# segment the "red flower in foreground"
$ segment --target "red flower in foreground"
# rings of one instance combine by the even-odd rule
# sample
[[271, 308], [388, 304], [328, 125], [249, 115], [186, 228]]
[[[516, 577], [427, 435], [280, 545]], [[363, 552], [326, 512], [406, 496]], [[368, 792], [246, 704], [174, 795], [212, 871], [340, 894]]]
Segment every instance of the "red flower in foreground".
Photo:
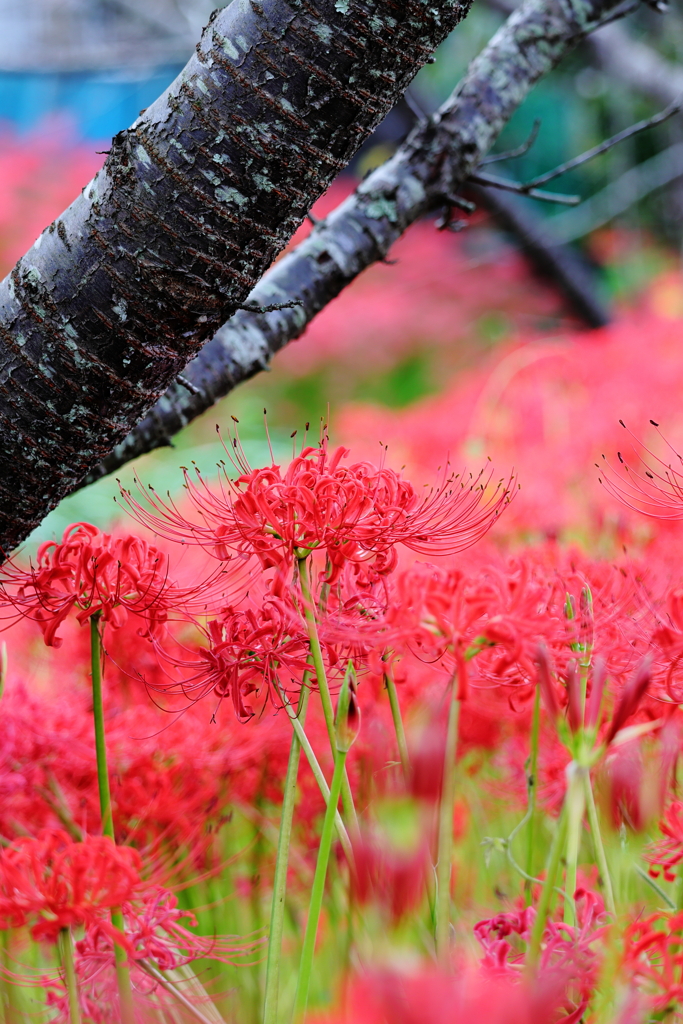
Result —
[[122, 627], [131, 611], [142, 617], [151, 632], [167, 619], [169, 612], [190, 595], [173, 584], [168, 577], [168, 558], [160, 550], [133, 534], [119, 539], [103, 533], [88, 523], [76, 523], [66, 528], [61, 542], [48, 541], [39, 547], [36, 565], [25, 570], [11, 561], [2, 566], [0, 602], [38, 623], [48, 646], [60, 647], [62, 640], [55, 633], [73, 609], [80, 624], [98, 612], [113, 628]]
[[562, 994], [562, 986], [556, 977], [543, 977], [531, 986], [505, 978], [490, 978], [473, 968], [465, 968], [453, 974], [430, 967], [409, 973], [388, 970], [371, 972], [356, 980], [352, 986], [347, 1012], [325, 1018], [325, 1024], [453, 1024], [469, 1024], [478, 1020], [490, 1024], [555, 1024], [559, 1019], [557, 1013]]
[[289, 569], [296, 558], [319, 550], [331, 563], [327, 581], [333, 583], [347, 562], [359, 568], [370, 564], [378, 574], [387, 574], [396, 564], [395, 545], [401, 544], [420, 554], [454, 553], [471, 545], [486, 533], [503, 507], [511, 500], [514, 478], [492, 485], [492, 472], [466, 477], [444, 474], [441, 483], [422, 496], [394, 470], [364, 462], [344, 465], [348, 450], [340, 447], [330, 454], [326, 437], [318, 447], [305, 447], [284, 471], [276, 464], [253, 471], [236, 441], [230, 455], [242, 474], [233, 481], [223, 467], [217, 488], [206, 482], [197, 471], [195, 480], [185, 471], [186, 490], [202, 520], [192, 523], [173, 505], [150, 496], [151, 510], [124, 492], [124, 498], [140, 520], [160, 534], [180, 542], [200, 544], [224, 560], [232, 553], [257, 556], [263, 568]]
[[140, 855], [130, 847], [116, 847], [109, 837], [89, 836], [82, 842], [74, 842], [66, 833], [59, 831], [45, 831], [37, 838], [21, 838], [0, 852], [0, 929], [30, 926], [34, 938], [56, 939], [61, 928], [92, 925], [97, 922], [106, 930], [111, 929], [106, 912], [131, 899], [140, 881]]

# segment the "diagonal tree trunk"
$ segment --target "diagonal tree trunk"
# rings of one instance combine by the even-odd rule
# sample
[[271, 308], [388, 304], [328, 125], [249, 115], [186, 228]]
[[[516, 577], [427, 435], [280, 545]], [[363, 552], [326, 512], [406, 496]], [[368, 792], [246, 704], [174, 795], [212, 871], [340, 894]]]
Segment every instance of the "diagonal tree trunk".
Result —
[[268, 271], [251, 294], [250, 302], [259, 307], [295, 300], [301, 305], [266, 313], [242, 311], [235, 314], [182, 373], [184, 382], [175, 382], [133, 432], [91, 474], [87, 482], [108, 474], [139, 455], [169, 443], [171, 437], [237, 385], [266, 367], [273, 354], [301, 335], [314, 316], [367, 267], [386, 256], [392, 244], [416, 219], [445, 203], [472, 172], [535, 83], [546, 74], [617, 5], [613, 0], [525, 0], [471, 65], [462, 81], [433, 118], [417, 127], [392, 158], [371, 174], [309, 237]]
[[0, 547], [8, 552], [128, 433], [204, 343], [240, 305], [317, 199], [396, 100], [436, 46], [467, 12], [465, 0], [235, 0], [211, 19], [190, 62], [169, 89], [127, 130], [116, 136], [104, 168], [62, 216], [49, 226], [0, 287]]

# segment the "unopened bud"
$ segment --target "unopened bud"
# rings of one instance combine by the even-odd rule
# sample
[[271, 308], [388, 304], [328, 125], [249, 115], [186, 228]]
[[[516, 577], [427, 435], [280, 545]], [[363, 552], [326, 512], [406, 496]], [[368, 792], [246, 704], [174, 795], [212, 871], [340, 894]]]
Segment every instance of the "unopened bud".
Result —
[[579, 676], [576, 662], [572, 661], [568, 666], [566, 683], [567, 687], [568, 701], [567, 713], [569, 725], [572, 733], [577, 733], [580, 729], [582, 724], [581, 689]]
[[353, 665], [349, 664], [339, 696], [335, 721], [335, 734], [337, 750], [342, 753], [347, 753], [357, 737], [360, 729], [361, 715], [357, 694], [356, 674]]
[[593, 647], [594, 637], [594, 617], [592, 593], [588, 587], [584, 587], [581, 591], [580, 598], [580, 628], [579, 641], [581, 649], [584, 655], [584, 660], [590, 662], [590, 655]]

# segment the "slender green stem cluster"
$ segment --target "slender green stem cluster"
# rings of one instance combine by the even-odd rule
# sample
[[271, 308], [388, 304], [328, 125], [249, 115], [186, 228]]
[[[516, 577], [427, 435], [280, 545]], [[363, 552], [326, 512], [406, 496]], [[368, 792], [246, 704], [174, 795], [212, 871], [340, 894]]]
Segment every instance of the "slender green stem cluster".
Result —
[[301, 956], [295, 1001], [294, 1022], [302, 1021], [307, 1008], [315, 944], [322, 906], [334, 828], [335, 814], [341, 793], [347, 755], [358, 733], [359, 715], [355, 698], [355, 685], [352, 671], [347, 671], [339, 697], [335, 723], [335, 763], [329, 798], [323, 823], [314, 878], [311, 892], [308, 915]]

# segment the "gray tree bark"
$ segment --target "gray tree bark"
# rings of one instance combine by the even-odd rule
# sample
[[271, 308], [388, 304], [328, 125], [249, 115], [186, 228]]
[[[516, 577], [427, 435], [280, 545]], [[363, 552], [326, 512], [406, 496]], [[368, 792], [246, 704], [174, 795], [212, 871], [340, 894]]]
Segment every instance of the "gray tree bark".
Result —
[[266, 367], [276, 351], [301, 335], [314, 316], [368, 266], [386, 256], [394, 242], [418, 217], [445, 204], [471, 174], [535, 83], [546, 74], [618, 5], [612, 0], [525, 0], [472, 64], [452, 95], [429, 121], [417, 127], [392, 158], [375, 172], [292, 252], [283, 258], [263, 277], [249, 297], [254, 306], [265, 306], [294, 300], [301, 304], [268, 313], [240, 311], [220, 330], [183, 372], [184, 382], [175, 382], [138, 426], [88, 477], [89, 482], [115, 470], [136, 456], [169, 443], [171, 437], [240, 383]]
[[127, 130], [116, 136], [104, 168], [61, 217], [50, 225], [0, 286], [0, 547], [8, 552], [131, 430], [209, 337], [235, 312], [317, 199], [397, 99], [436, 46], [466, 13], [468, 0], [235, 0], [207, 26], [193, 58], [169, 89]]

